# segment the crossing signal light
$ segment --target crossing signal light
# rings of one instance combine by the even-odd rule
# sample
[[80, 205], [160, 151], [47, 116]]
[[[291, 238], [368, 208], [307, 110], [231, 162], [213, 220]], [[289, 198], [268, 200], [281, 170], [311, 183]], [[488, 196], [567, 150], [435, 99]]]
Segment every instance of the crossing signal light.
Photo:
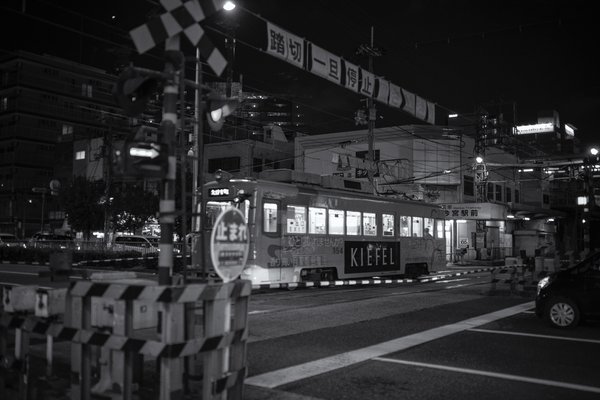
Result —
[[224, 124], [225, 118], [233, 113], [237, 107], [239, 103], [237, 99], [223, 98], [225, 99], [208, 99], [205, 104], [206, 118], [210, 128], [213, 131], [220, 131]]
[[123, 147], [115, 150], [113, 156], [113, 170], [116, 174], [130, 177], [153, 178], [165, 178], [168, 168], [168, 146], [164, 144], [153, 142], [137, 142], [126, 142]]
[[125, 114], [131, 117], [136, 117], [142, 114], [146, 107], [149, 100], [158, 88], [159, 83], [156, 77], [144, 76], [134, 68], [129, 67], [121, 73], [113, 89], [113, 94], [119, 106], [124, 110]]

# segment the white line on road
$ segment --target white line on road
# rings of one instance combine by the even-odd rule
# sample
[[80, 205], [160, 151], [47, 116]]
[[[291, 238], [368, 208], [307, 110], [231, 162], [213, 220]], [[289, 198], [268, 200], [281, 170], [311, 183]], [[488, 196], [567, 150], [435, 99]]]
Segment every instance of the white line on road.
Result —
[[516, 332], [495, 330], [479, 329], [474, 328], [472, 329], [468, 329], [468, 331], [487, 333], [520, 336], [532, 337], [548, 339], [552, 339], [570, 341], [591, 343], [600, 344], [600, 340], [587, 339], [581, 338], [566, 337], [551, 335], [547, 335], [537, 334], [522, 332]]
[[600, 387], [589, 386], [558, 381], [554, 381], [542, 379], [494, 372], [455, 367], [442, 365], [425, 363], [402, 360], [387, 358], [376, 357], [374, 360], [413, 366], [443, 370], [447, 371], [463, 373], [503, 379], [543, 385], [595, 393], [600, 393]]
[[431, 329], [359, 349], [294, 366], [289, 367], [246, 378], [245, 383], [250, 385], [268, 388], [272, 388], [332, 371], [388, 354], [396, 352], [485, 324], [520, 313], [533, 307], [533, 302], [528, 302], [519, 305], [475, 317], [455, 323]]
[[8, 271], [1, 271], [3, 275], [4, 274], [21, 275], [34, 276], [38, 277], [38, 273], [36, 272], [26, 272]]

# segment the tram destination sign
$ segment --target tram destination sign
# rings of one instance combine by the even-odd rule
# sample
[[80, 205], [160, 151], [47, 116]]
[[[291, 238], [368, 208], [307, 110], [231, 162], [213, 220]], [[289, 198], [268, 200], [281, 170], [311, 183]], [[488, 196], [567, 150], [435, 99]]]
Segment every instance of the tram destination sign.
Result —
[[346, 241], [344, 244], [344, 267], [346, 273], [358, 273], [380, 271], [392, 271], [400, 269], [400, 246], [398, 242], [370, 242]]
[[237, 279], [241, 274], [245, 266], [247, 260], [249, 247], [249, 237], [245, 220], [243, 215], [239, 209], [231, 207], [225, 210], [217, 217], [211, 234], [210, 249], [211, 259], [215, 270], [219, 276], [226, 283]]

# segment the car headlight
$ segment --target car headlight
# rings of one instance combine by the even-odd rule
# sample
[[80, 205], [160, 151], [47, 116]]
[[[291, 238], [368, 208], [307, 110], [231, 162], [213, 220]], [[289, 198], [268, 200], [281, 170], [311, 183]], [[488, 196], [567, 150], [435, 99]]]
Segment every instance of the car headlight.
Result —
[[550, 282], [550, 277], [548, 276], [546, 276], [539, 281], [537, 285], [537, 294], [539, 294], [541, 290], [547, 286]]

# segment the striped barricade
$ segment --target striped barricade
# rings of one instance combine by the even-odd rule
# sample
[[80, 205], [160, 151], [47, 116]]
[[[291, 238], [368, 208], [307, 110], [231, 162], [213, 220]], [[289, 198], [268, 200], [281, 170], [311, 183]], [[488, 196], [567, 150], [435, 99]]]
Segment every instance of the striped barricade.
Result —
[[[97, 346], [110, 350], [120, 361], [112, 364], [111, 376], [111, 396], [125, 399], [132, 398], [133, 380], [133, 355], [151, 356], [158, 360], [160, 379], [159, 399], [181, 398], [183, 394], [184, 359], [201, 353], [205, 354], [203, 388], [203, 399], [228, 397], [241, 399], [243, 382], [246, 372], [245, 348], [247, 337], [247, 309], [251, 286], [250, 282], [238, 280], [227, 284], [192, 284], [184, 286], [154, 286], [119, 283], [97, 283], [85, 281], [73, 282], [67, 296], [67, 313], [64, 326], [48, 327], [52, 335], [71, 341], [72, 398], [88, 398], [92, 387], [91, 364], [91, 346]], [[134, 338], [132, 327], [133, 301], [142, 303], [157, 304], [159, 311], [158, 340]], [[95, 331], [91, 325], [91, 300], [94, 296], [115, 301], [115, 319], [121, 318], [122, 322], [114, 325], [111, 333]], [[194, 336], [186, 323], [186, 307], [201, 307], [205, 320], [204, 335]], [[233, 313], [228, 316], [224, 311], [233, 301]]]

